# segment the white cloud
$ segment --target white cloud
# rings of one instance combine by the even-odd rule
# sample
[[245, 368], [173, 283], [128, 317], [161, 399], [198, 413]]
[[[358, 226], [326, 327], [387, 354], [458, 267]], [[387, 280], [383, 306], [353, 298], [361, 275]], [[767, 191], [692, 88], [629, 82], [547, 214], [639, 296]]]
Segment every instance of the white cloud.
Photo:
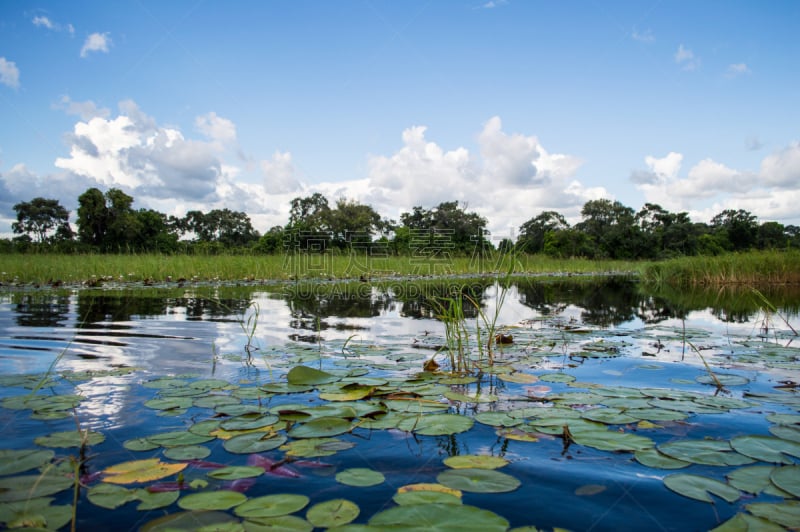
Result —
[[35, 16], [32, 21], [34, 25], [40, 27], [44, 27], [51, 30], [55, 29], [55, 25], [53, 23], [48, 17], [44, 16]]
[[110, 114], [110, 109], [98, 106], [93, 101], [89, 100], [82, 102], [73, 101], [68, 95], [62, 95], [57, 103], [53, 104], [53, 108], [62, 110], [67, 114], [80, 116], [82, 120], [87, 121], [95, 117], [107, 118]]
[[80, 52], [80, 56], [83, 58], [87, 57], [90, 52], [101, 52], [108, 53], [111, 42], [112, 42], [108, 32], [104, 33], [92, 33], [86, 39]]
[[19, 77], [20, 75], [19, 70], [13, 61], [9, 61], [4, 57], [0, 57], [0, 83], [12, 88], [15, 89], [19, 88]]
[[800, 142], [793, 142], [787, 147], [764, 158], [761, 164], [759, 175], [760, 180], [765, 184], [769, 186], [773, 186], [781, 189], [800, 188]]
[[730, 64], [727, 69], [727, 75], [730, 77], [734, 77], [742, 75], [750, 74], [752, 73], [748, 66], [744, 63], [738, 63], [736, 64]]
[[504, 5], [507, 4], [507, 0], [490, 0], [480, 5], [480, 8], [485, 9], [493, 9]]
[[199, 131], [203, 133], [208, 138], [223, 144], [228, 144], [235, 143], [237, 135], [236, 128], [232, 121], [218, 116], [215, 112], [211, 112], [205, 115], [196, 117], [195, 121], [195, 125]]
[[297, 171], [292, 161], [292, 155], [288, 152], [283, 153], [276, 151], [273, 155], [271, 160], [263, 160], [260, 164], [261, 171], [264, 177], [264, 182], [265, 190], [269, 193], [288, 193], [300, 190], [301, 186], [297, 177]]
[[637, 41], [648, 44], [655, 42], [655, 37], [651, 29], [648, 29], [641, 32], [636, 29], [634, 29], [631, 34], [631, 38]]
[[675, 62], [682, 67], [683, 70], [690, 71], [696, 70], [700, 66], [701, 62], [699, 57], [696, 57], [692, 50], [684, 47], [683, 44], [680, 44], [674, 56]]

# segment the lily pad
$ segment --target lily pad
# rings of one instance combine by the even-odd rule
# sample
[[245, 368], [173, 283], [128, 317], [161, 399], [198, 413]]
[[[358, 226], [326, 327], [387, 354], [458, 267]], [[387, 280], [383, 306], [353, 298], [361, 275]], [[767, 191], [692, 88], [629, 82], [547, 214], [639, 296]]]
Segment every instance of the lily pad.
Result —
[[38, 445], [45, 447], [63, 448], [80, 447], [84, 445], [96, 445], [105, 441], [105, 436], [101, 433], [86, 430], [88, 431], [70, 431], [53, 433], [49, 435], [35, 438], [34, 442]]
[[285, 451], [288, 456], [309, 458], [316, 457], [330, 456], [340, 451], [346, 450], [355, 446], [355, 443], [343, 441], [335, 438], [310, 438], [290, 442], [280, 447], [281, 450]]
[[704, 384], [717, 385], [718, 382], [724, 386], [732, 386], [743, 385], [749, 383], [749, 379], [742, 376], [731, 374], [714, 373], [714, 378], [710, 375], [706, 374], [701, 375], [696, 378], [696, 381]]
[[87, 494], [87, 499], [95, 505], [112, 510], [138, 499], [134, 490], [116, 485], [104, 483], [100, 483], [90, 488]]
[[754, 515], [791, 529], [797, 528], [800, 521], [800, 501], [785, 501], [780, 503], [753, 503], [746, 505], [746, 509]]
[[21, 501], [43, 497], [55, 494], [72, 487], [74, 484], [72, 479], [65, 476], [51, 474], [43, 475], [28, 475], [7, 477], [0, 479], [0, 502]]
[[775, 467], [771, 466], [748, 466], [734, 470], [727, 475], [728, 483], [733, 486], [742, 491], [756, 495], [763, 492], [764, 493], [781, 497], [791, 496], [774, 485], [770, 477]]
[[507, 412], [493, 411], [488, 411], [486, 412], [480, 412], [474, 416], [474, 420], [480, 423], [496, 427], [511, 427], [519, 425], [523, 423], [522, 419], [511, 417]]
[[664, 484], [673, 491], [684, 496], [701, 501], [714, 504], [714, 499], [710, 496], [712, 494], [722, 498], [730, 503], [737, 501], [741, 495], [739, 490], [727, 484], [711, 478], [690, 474], [678, 473], [664, 477]]
[[634, 456], [637, 461], [645, 466], [662, 469], [679, 469], [687, 467], [692, 464], [688, 462], [670, 457], [661, 453], [656, 449], [651, 449], [639, 450], [634, 453]]
[[770, 478], [775, 485], [782, 490], [791, 494], [796, 497], [800, 497], [800, 466], [793, 465], [791, 466], [784, 466], [775, 468], [771, 473]]
[[585, 411], [582, 418], [607, 424], [626, 424], [635, 423], [640, 420], [627, 414], [624, 410], [616, 408], [595, 408]]
[[767, 520], [744, 513], [739, 513], [719, 526], [712, 529], [711, 532], [785, 532], [784, 528]]
[[350, 468], [342, 471], [336, 474], [335, 478], [337, 482], [350, 486], [359, 487], [366, 487], [378, 485], [384, 482], [385, 478], [382, 473], [366, 468]]
[[444, 460], [444, 464], [451, 468], [456, 469], [476, 468], [477, 469], [497, 469], [503, 467], [509, 463], [506, 459], [498, 456], [482, 455], [459, 455], [449, 457]]
[[154, 435], [147, 438], [150, 442], [165, 447], [173, 447], [191, 445], [197, 445], [211, 441], [215, 438], [211, 436], [204, 436], [186, 431], [172, 431]]
[[657, 447], [660, 452], [676, 459], [698, 464], [717, 466], [730, 466], [745, 465], [753, 463], [753, 459], [735, 452], [727, 441], [715, 440], [679, 440], [662, 444]]
[[164, 456], [173, 460], [184, 460], [203, 459], [209, 456], [212, 452], [207, 447], [191, 445], [192, 446], [182, 446], [169, 448], [164, 450]]
[[493, 470], [480, 469], [474, 468], [466, 468], [464, 469], [452, 469], [444, 471], [437, 476], [437, 481], [445, 486], [467, 492], [482, 493], [500, 493], [514, 491], [520, 486], [521, 482], [516, 478], [508, 474]]
[[284, 516], [298, 511], [306, 507], [309, 503], [309, 499], [306, 495], [292, 494], [274, 494], [253, 498], [240, 505], [235, 508], [234, 512], [237, 516], [249, 519], [254, 518], [262, 518]]
[[0, 476], [4, 476], [16, 474], [40, 467], [50, 462], [56, 454], [51, 450], [8, 450], [4, 449], [0, 451]]
[[319, 385], [334, 382], [340, 380], [340, 377], [327, 372], [301, 365], [293, 368], [289, 371], [286, 378], [289, 385]]
[[356, 504], [346, 499], [334, 499], [316, 504], [309, 509], [306, 514], [306, 519], [316, 527], [323, 528], [329, 528], [344, 525], [351, 522], [358, 517], [360, 510]]
[[137, 511], [145, 511], [168, 507], [177, 501], [180, 495], [180, 491], [151, 492], [146, 489], [140, 489], [135, 489], [135, 494], [140, 503], [137, 507]]
[[273, 517], [250, 518], [244, 522], [244, 529], [248, 532], [274, 531], [287, 532], [312, 532], [314, 526], [306, 520], [300, 517], [292, 515], [284, 515]]
[[608, 430], [574, 430], [571, 423], [570, 428], [573, 441], [578, 444], [606, 451], [640, 451], [653, 448], [655, 443], [649, 438], [635, 434]]
[[741, 436], [731, 439], [730, 444], [734, 450], [744, 455], [760, 461], [782, 464], [791, 464], [795, 462], [789, 456], [800, 457], [800, 443], [790, 441], [768, 436], [764, 436], [749, 435], [747, 436]]
[[398, 428], [407, 432], [413, 432], [417, 434], [433, 436], [454, 434], [464, 432], [470, 430], [474, 424], [474, 420], [466, 416], [455, 414], [432, 414], [420, 417], [412, 417], [405, 419], [398, 424]]
[[163, 532], [211, 530], [216, 530], [223, 531], [228, 529], [232, 524], [239, 525], [239, 520], [228, 514], [223, 512], [213, 511], [187, 511], [170, 514], [151, 521], [142, 525], [141, 532]]
[[[234, 480], [246, 478], [252, 478], [260, 476], [264, 474], [264, 468], [255, 466], [229, 466], [209, 471], [208, 476], [216, 479], [227, 480]], [[219, 510], [223, 508], [215, 508]]]
[[43, 497], [13, 502], [0, 503], [0, 523], [5, 523], [6, 527], [16, 529], [23, 525], [26, 529], [36, 527], [43, 530], [46, 526], [49, 530], [57, 530], [69, 523], [72, 517], [72, 507], [68, 505], [52, 505], [52, 498]]
[[226, 420], [220, 423], [220, 428], [228, 431], [243, 430], [258, 429], [271, 426], [279, 421], [279, 416], [272, 414], [247, 414]]
[[247, 496], [237, 492], [229, 490], [219, 490], [215, 491], [196, 493], [187, 495], [179, 499], [178, 506], [185, 510], [227, 510], [243, 503], [247, 500]]
[[369, 521], [370, 526], [386, 529], [418, 530], [424, 522], [423, 529], [429, 532], [461, 530], [478, 530], [482, 532], [505, 531], [510, 526], [506, 519], [488, 510], [465, 505], [454, 508], [452, 504], [435, 504], [409, 505], [399, 506], [385, 510], [373, 516]]
[[187, 467], [188, 463], [165, 463], [155, 458], [151, 459], [139, 460], [126, 462], [107, 468], [102, 472], [106, 475], [103, 481], [114, 484], [126, 484], [147, 482], [164, 478], [178, 473]]
[[248, 454], [264, 452], [278, 448], [286, 442], [287, 437], [283, 434], [256, 432], [233, 437], [224, 442], [223, 447], [229, 452], [237, 454]]
[[342, 434], [351, 430], [353, 425], [349, 420], [338, 417], [332, 417], [328, 416], [314, 419], [301, 424], [296, 425], [289, 430], [288, 435], [294, 438], [319, 438], [330, 437]]

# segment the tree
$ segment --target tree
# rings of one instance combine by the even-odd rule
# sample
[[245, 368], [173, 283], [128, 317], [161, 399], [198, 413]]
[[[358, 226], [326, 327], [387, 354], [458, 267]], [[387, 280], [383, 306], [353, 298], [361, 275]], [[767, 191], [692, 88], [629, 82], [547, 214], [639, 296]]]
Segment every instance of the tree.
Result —
[[468, 253], [481, 252], [492, 249], [492, 245], [486, 238], [487, 219], [473, 212], [468, 212], [455, 201], [441, 203], [429, 211], [419, 206], [415, 206], [411, 212], [401, 214], [401, 223], [411, 231], [410, 239], [413, 245], [416, 236], [427, 234], [433, 238], [433, 244], [437, 241], [458, 253]]
[[651, 258], [664, 258], [676, 255], [694, 255], [697, 250], [697, 239], [699, 235], [698, 227], [690, 220], [688, 213], [684, 212], [678, 213], [671, 213], [656, 204], [646, 203], [642, 209], [636, 214], [635, 221], [641, 232], [643, 243], [642, 254]]
[[758, 228], [757, 235], [757, 244], [759, 249], [777, 249], [787, 247], [789, 242], [789, 236], [786, 232], [785, 227], [780, 222], [763, 222]]
[[280, 252], [284, 247], [285, 232], [283, 226], [273, 226], [261, 237], [255, 247], [258, 252], [273, 254]]
[[65, 238], [72, 233], [68, 223], [69, 213], [57, 200], [38, 197], [28, 202], [20, 202], [13, 207], [17, 214], [17, 221], [12, 224], [12, 229], [15, 234], [24, 234], [33, 235], [36, 242], [43, 243], [52, 238], [49, 233], [55, 229], [55, 238]]
[[101, 191], [96, 188], [91, 188], [87, 190], [78, 198], [79, 206], [77, 213], [78, 238], [82, 242], [89, 245], [99, 247], [103, 245], [106, 235], [109, 215], [106, 203], [106, 199]]
[[586, 201], [581, 212], [583, 220], [574, 227], [588, 235], [596, 245], [596, 258], [632, 259], [641, 256], [643, 251], [641, 232], [635, 222], [634, 210], [616, 201], [612, 202], [607, 199]]
[[332, 244], [340, 249], [356, 244], [362, 247], [371, 243], [375, 234], [383, 232], [388, 225], [387, 221], [382, 220], [379, 214], [369, 205], [364, 205], [354, 201], [343, 198], [338, 200], [335, 208], [326, 212], [324, 216], [325, 220], [324, 224], [330, 230], [332, 238]]
[[260, 236], [252, 226], [250, 218], [244, 212], [234, 211], [226, 208], [210, 210], [207, 214], [197, 210], [189, 211], [179, 225], [184, 231], [193, 232], [198, 242], [209, 243], [219, 243], [226, 247], [235, 247], [246, 246], [258, 240]]
[[538, 253], [544, 250], [546, 236], [550, 232], [568, 229], [569, 225], [565, 218], [560, 214], [554, 211], [543, 211], [542, 213], [524, 223], [520, 228], [520, 235], [518, 241], [518, 245], [521, 251], [529, 253]]
[[757, 241], [758, 233], [758, 227], [757, 218], [748, 211], [740, 209], [739, 210], [727, 209], [716, 215], [711, 221], [711, 226], [714, 231], [721, 239], [722, 243], [726, 249], [736, 251], [746, 250], [754, 247]]

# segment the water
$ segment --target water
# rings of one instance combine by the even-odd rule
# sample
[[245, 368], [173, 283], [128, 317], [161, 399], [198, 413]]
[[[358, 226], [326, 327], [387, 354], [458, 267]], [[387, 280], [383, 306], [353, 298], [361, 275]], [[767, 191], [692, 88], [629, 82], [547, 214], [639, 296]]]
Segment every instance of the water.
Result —
[[[797, 414], [800, 350], [792, 329], [800, 329], [799, 297], [789, 292], [766, 294], [781, 310], [766, 313], [745, 294], [701, 298], [697, 294], [645, 295], [630, 278], [600, 279], [522, 280], [505, 292], [490, 279], [453, 281], [447, 285], [395, 283], [381, 286], [321, 284], [312, 287], [214, 286], [50, 292], [7, 292], [0, 295], [0, 356], [2, 449], [35, 449], [35, 437], [80, 427], [104, 434], [105, 441], [90, 448], [87, 475], [130, 460], [158, 457], [164, 461], [163, 449], [131, 452], [124, 443], [168, 431], [183, 431], [200, 420], [226, 418], [210, 408], [193, 406], [184, 411], [160, 411], [143, 405], [163, 392], [141, 384], [172, 375], [188, 381], [219, 378], [239, 388], [211, 390], [210, 395], [230, 395], [243, 391], [237, 402], [277, 409], [336, 403], [319, 400], [319, 388], [330, 393], [334, 384], [303, 392], [271, 395], [256, 388], [266, 383], [284, 383], [289, 369], [301, 364], [344, 376], [382, 378], [408, 393], [436, 386], [424, 399], [441, 402], [449, 412], [473, 418], [487, 412], [515, 412], [524, 408], [562, 406], [582, 415], [599, 405], [624, 409], [654, 401], [654, 395], [638, 397], [635, 406], [627, 396], [650, 388], [747, 402], [743, 407], [698, 414], [687, 411], [683, 420], [611, 423], [607, 430], [645, 436], [657, 445], [680, 440], [729, 439], [744, 435], [769, 435], [774, 426], [766, 414]], [[327, 467], [295, 467], [298, 479], [263, 474], [245, 492], [248, 498], [285, 492], [308, 495], [311, 504], [342, 497], [360, 506], [359, 524], [396, 504], [391, 500], [401, 485], [436, 482], [447, 456], [478, 454], [504, 457], [510, 463], [499, 470], [522, 482], [519, 488], [506, 493], [463, 493], [463, 504], [494, 511], [513, 526], [560, 527], [573, 530], [708, 530], [741, 512], [752, 502], [779, 502], [770, 494], [744, 495], [732, 504], [717, 498], [714, 505], [685, 497], [666, 488], [663, 478], [677, 472], [725, 480], [738, 467], [692, 464], [679, 471], [645, 466], [628, 451], [603, 450], [593, 443], [565, 445], [560, 425], [551, 431], [536, 416], [523, 418], [538, 442], [518, 441], [498, 427], [477, 421], [468, 431], [434, 437], [404, 430], [355, 428], [337, 438], [354, 446], [320, 459]], [[447, 369], [447, 351], [435, 352], [446, 343], [445, 327], [429, 304], [430, 297], [446, 298], [465, 284], [466, 344], [483, 368], [475, 383], [451, 384], [444, 375], [416, 378], [431, 357]], [[98, 529], [125, 523], [132, 531], [161, 515], [182, 511], [175, 503], [159, 510], [137, 511], [135, 502], [110, 510], [90, 503], [84, 487], [78, 506], [79, 529]], [[47, 395], [79, 394], [84, 400], [64, 417], [41, 419], [29, 409], [12, 409], [10, 401], [29, 392], [40, 377], [31, 377], [25, 389], [14, 376], [47, 374], [54, 378], [36, 393]], [[479, 348], [474, 327], [486, 325], [471, 301], [479, 302], [484, 317], [495, 319], [501, 333], [515, 337], [512, 344], [495, 348], [496, 371], [486, 366], [486, 329]], [[338, 482], [334, 473], [358, 466], [382, 472], [387, 480], [370, 488], [349, 487]], [[207, 461], [246, 466], [248, 456], [226, 451], [220, 438], [207, 443]], [[231, 487], [207, 477], [207, 471], [189, 467], [183, 475], [208, 482], [204, 491]], [[713, 375], [739, 379], [719, 390], [706, 381]], [[502, 371], [539, 377], [535, 383], [504, 379]], [[56, 448], [56, 460], [76, 455], [76, 448]], [[387, 396], [371, 395], [357, 404], [379, 405]], [[56, 494], [55, 504], [71, 504], [70, 490]], [[273, 459], [286, 459], [284, 449], [260, 453]], [[792, 435], [798, 424], [783, 424]], [[89, 488], [101, 483], [91, 477]], [[788, 455], [788, 466], [799, 456]]]

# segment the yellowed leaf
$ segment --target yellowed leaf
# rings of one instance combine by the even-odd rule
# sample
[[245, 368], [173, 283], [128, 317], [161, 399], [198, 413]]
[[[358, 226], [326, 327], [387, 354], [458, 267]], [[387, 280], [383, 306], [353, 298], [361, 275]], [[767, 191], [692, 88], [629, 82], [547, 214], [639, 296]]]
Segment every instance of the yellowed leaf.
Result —
[[397, 492], [402, 493], [424, 491], [429, 491], [449, 494], [459, 498], [462, 498], [462, 493], [459, 489], [450, 488], [441, 484], [435, 483], [419, 483], [403, 486], [398, 488]]
[[103, 471], [106, 476], [103, 481], [114, 484], [127, 484], [147, 482], [164, 478], [178, 473], [187, 467], [188, 463], [165, 463], [156, 458], [125, 462], [108, 468]]

